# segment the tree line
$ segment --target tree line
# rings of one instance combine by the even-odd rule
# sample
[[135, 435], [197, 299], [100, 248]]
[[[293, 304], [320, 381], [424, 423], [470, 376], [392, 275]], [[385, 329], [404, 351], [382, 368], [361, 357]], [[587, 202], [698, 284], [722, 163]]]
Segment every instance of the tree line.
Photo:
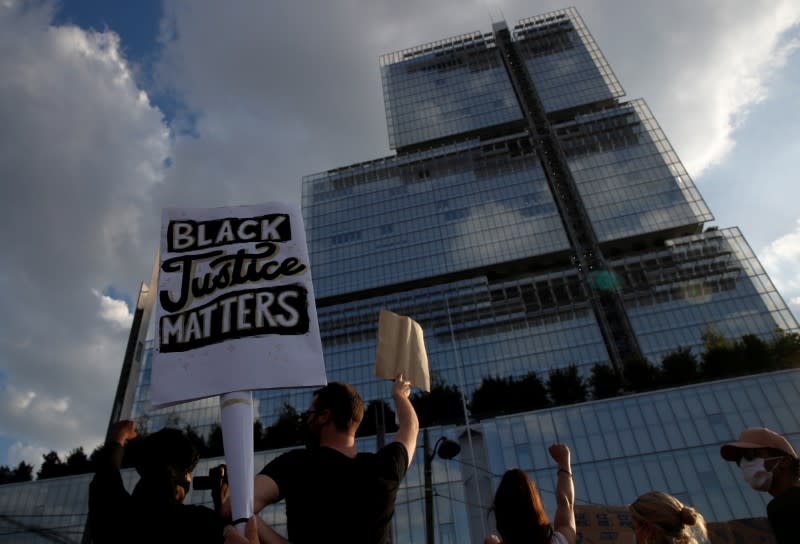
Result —
[[[609, 363], [595, 363], [587, 376], [581, 375], [575, 365], [550, 370], [544, 379], [535, 371], [519, 377], [485, 377], [466, 403], [471, 418], [477, 420], [556, 406], [756, 373], [800, 367], [800, 334], [777, 330], [768, 342], [754, 335], [746, 335], [736, 340], [729, 340], [709, 326], [702, 335], [703, 349], [698, 356], [689, 348], [677, 348], [663, 357], [657, 366], [642, 356], [626, 359], [619, 369]], [[464, 422], [464, 401], [459, 387], [434, 379], [430, 392], [416, 392], [410, 398], [418, 415], [421, 427]], [[257, 451], [302, 445], [307, 439], [306, 414], [285, 403], [274, 424], [265, 428], [259, 420], [254, 421], [254, 446]], [[82, 447], [72, 450], [63, 461], [54, 450], [43, 455], [43, 461], [35, 476], [38, 480], [92, 472], [102, 446], [98, 446], [88, 457]], [[368, 402], [357, 436], [375, 436], [382, 428], [387, 434], [397, 430], [394, 411], [382, 399]], [[184, 428], [202, 458], [223, 456], [222, 430], [219, 424], [214, 424], [206, 437], [187, 424]], [[0, 484], [29, 481], [33, 478], [33, 467], [22, 461], [16, 468], [0, 466]], [[144, 434], [128, 442], [123, 460], [123, 468], [134, 467], [139, 444]]]

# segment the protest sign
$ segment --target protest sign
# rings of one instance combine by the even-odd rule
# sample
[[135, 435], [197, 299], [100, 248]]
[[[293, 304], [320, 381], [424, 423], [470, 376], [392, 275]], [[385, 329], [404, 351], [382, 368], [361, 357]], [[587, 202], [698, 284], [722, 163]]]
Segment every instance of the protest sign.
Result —
[[327, 384], [302, 217], [296, 207], [279, 203], [265, 205], [206, 209], [165, 209], [162, 213], [160, 264], [158, 287], [156, 344], [152, 365], [151, 403], [158, 407], [219, 394], [224, 447], [234, 523], [241, 532], [253, 511], [253, 411], [252, 390], [272, 388], [322, 385]]
[[295, 206], [279, 203], [261, 205], [204, 209], [165, 209], [162, 214], [161, 260], [158, 286], [156, 343], [152, 369], [152, 402], [155, 407], [236, 391], [270, 388], [324, 385], [326, 379], [302, 216]]
[[381, 310], [379, 317], [375, 372], [376, 377], [381, 378], [394, 379], [399, 373], [414, 386], [426, 391], [430, 391], [430, 381], [427, 354], [425, 348], [423, 332], [419, 324], [409, 317], [399, 315], [385, 310]]

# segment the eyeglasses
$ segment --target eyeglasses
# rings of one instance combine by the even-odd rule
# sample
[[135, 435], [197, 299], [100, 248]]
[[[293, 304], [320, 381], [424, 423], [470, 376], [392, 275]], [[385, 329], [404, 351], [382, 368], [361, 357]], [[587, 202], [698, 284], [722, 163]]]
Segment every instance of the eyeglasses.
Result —
[[750, 461], [761, 458], [765, 462], [780, 459], [782, 459], [786, 456], [776, 456], [764, 457], [759, 454], [757, 450], [743, 450], [742, 454], [737, 461], [737, 465], [740, 464], [742, 460], [746, 461]]

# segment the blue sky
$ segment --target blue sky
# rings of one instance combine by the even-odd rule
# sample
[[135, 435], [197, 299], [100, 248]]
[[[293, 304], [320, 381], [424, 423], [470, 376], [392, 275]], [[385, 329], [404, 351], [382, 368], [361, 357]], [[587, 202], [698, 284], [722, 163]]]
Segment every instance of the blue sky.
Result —
[[[0, 331], [0, 464], [40, 461], [42, 452], [95, 447], [104, 435], [139, 283], [149, 277], [163, 207], [221, 206], [270, 201], [299, 201], [301, 176], [389, 154], [378, 66], [379, 55], [451, 36], [490, 28], [490, 13], [502, 12], [508, 22], [567, 6], [554, 1], [537, 2], [477, 0], [338, 1], [240, 2], [141, 0], [136, 2], [4, 0], [0, 7], [0, 306], [8, 317]], [[646, 100], [722, 227], [739, 226], [796, 314], [800, 308], [800, 192], [795, 163], [800, 154], [800, 4], [793, 0], [753, 0], [574, 1], [629, 97]]]

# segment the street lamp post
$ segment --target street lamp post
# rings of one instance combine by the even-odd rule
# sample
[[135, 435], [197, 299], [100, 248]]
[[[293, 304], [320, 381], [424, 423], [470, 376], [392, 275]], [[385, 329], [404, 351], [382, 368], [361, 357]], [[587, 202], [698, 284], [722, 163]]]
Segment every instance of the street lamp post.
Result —
[[432, 475], [431, 462], [437, 454], [444, 459], [452, 459], [460, 453], [461, 448], [458, 443], [448, 439], [443, 436], [438, 439], [431, 452], [428, 428], [423, 430], [424, 470], [425, 511], [426, 529], [426, 544], [434, 544], [434, 524], [433, 501]]

